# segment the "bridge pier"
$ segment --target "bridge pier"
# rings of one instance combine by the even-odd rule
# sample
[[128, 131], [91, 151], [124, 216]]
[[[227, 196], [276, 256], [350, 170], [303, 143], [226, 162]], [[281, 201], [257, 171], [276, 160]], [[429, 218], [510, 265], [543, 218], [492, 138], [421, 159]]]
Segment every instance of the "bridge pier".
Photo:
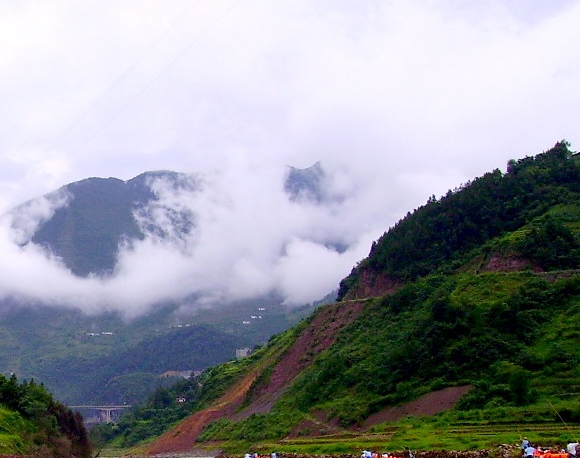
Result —
[[77, 406], [67, 406], [71, 409], [90, 409], [97, 410], [102, 413], [104, 413], [104, 419], [105, 423], [113, 423], [112, 412], [125, 409], [132, 407], [132, 405], [112, 405], [108, 406], [98, 405], [79, 405]]

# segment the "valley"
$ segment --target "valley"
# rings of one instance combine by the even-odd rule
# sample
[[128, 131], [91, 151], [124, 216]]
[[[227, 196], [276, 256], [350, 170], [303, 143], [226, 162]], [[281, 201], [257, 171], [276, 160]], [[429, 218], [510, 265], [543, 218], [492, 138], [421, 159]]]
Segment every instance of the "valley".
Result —
[[59, 400], [71, 405], [136, 403], [160, 386], [166, 386], [174, 382], [175, 377], [160, 377], [166, 371], [201, 371], [210, 366], [236, 358], [236, 350], [263, 344], [270, 336], [289, 327], [308, 312], [309, 307], [288, 309], [273, 301], [268, 307], [257, 307], [255, 303], [237, 304], [228, 308], [208, 309], [188, 314], [175, 314], [175, 307], [167, 306], [150, 315], [127, 321], [118, 313], [86, 315], [75, 309], [42, 307], [5, 307], [0, 317], [0, 332], [3, 338], [0, 344], [0, 367], [5, 374], [17, 373], [19, 378], [41, 380]]

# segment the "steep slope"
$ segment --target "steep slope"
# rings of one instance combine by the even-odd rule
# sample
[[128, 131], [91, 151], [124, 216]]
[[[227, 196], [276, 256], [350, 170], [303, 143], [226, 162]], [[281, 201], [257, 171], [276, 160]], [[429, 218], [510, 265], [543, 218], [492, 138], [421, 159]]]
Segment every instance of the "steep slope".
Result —
[[212, 406], [197, 412], [164, 434], [147, 447], [147, 453], [156, 455], [167, 453], [183, 452], [192, 449], [197, 439], [202, 432], [204, 427], [215, 421], [225, 418], [229, 418], [233, 414], [243, 401], [251, 385], [256, 380], [256, 374], [252, 373], [247, 375], [224, 393]]
[[317, 355], [326, 350], [334, 344], [340, 331], [353, 322], [363, 310], [363, 303], [355, 302], [337, 304], [324, 307], [314, 314], [307, 326], [296, 339], [293, 344], [278, 360], [270, 369], [270, 375], [266, 380], [262, 380], [253, 386], [251, 395], [245, 400], [248, 406], [240, 410], [232, 419], [240, 420], [248, 417], [253, 414], [261, 414], [269, 412], [274, 404], [299, 374], [313, 362]]
[[[576, 156], [561, 142], [554, 149], [531, 158], [511, 162], [507, 174], [496, 171], [414, 211], [373, 244], [369, 258], [362, 261], [341, 285], [341, 302], [321, 308], [310, 320], [277, 337], [232, 373], [232, 366], [212, 368], [202, 379], [203, 386], [198, 409], [219, 406], [220, 416], [198, 415], [195, 428], [188, 437], [188, 447], [207, 441], [242, 441], [246, 444], [345, 428], [359, 430], [413, 411], [409, 401], [428, 414], [450, 408], [478, 411], [509, 406], [512, 418], [504, 408], [496, 417], [508, 423], [520, 417], [531, 417], [548, 399], [556, 411], [570, 411], [570, 418], [580, 418], [580, 340], [576, 323], [580, 320], [580, 169]], [[164, 450], [172, 449], [170, 432], [164, 436]], [[218, 394], [228, 393], [235, 402], [228, 404]]]
[[252, 415], [267, 413], [292, 382], [305, 368], [309, 366], [317, 355], [330, 347], [335, 341], [340, 331], [354, 321], [362, 310], [363, 306], [359, 301], [325, 306], [315, 313], [307, 325], [299, 334], [288, 349], [277, 348], [255, 366], [253, 366], [243, 378], [230, 386], [223, 395], [208, 407], [196, 413], [163, 435], [146, 448], [152, 454], [187, 451], [191, 448], [206, 426], [215, 421], [222, 419], [242, 420]]
[[[566, 142], [559, 142], [551, 150], [533, 157], [510, 161], [506, 175], [496, 170], [472, 181], [438, 199], [432, 197], [426, 205], [419, 208], [400, 221], [372, 245], [369, 256], [355, 268], [351, 274], [340, 283], [339, 298], [361, 297], [369, 283], [379, 281], [388, 285], [410, 281], [433, 272], [447, 263], [454, 262], [457, 266], [469, 259], [471, 250], [480, 247], [495, 238], [523, 227], [558, 204], [577, 203], [580, 190], [580, 170], [578, 166], [578, 157], [568, 150]], [[544, 236], [553, 239], [551, 248], [554, 252], [547, 255], [552, 259], [543, 259], [541, 253], [531, 253], [538, 240], [532, 240], [533, 233], [520, 233], [528, 239], [513, 245], [512, 257], [535, 261], [538, 268], [547, 270], [572, 267], [578, 262], [578, 255], [569, 253], [577, 249], [568, 235], [558, 234], [553, 227], [548, 235], [544, 229]], [[566, 260], [565, 264], [558, 265], [555, 259], [559, 256]], [[557, 229], [566, 232], [566, 228], [560, 224]], [[556, 249], [565, 250], [557, 254]]]

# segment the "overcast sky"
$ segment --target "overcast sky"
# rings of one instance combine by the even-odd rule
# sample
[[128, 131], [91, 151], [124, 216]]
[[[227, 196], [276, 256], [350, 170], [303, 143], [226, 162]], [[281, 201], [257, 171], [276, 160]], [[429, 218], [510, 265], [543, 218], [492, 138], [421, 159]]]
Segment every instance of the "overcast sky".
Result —
[[[245, 290], [248, 297], [269, 286], [282, 291], [290, 302], [310, 301], [336, 285], [368, 251], [371, 243], [408, 211], [494, 168], [504, 170], [508, 160], [539, 153], [564, 138], [580, 149], [580, 1], [566, 0], [237, 0], [137, 0], [32, 1], [0, 2], [0, 133], [0, 211], [5, 211], [27, 200], [88, 177], [115, 177], [127, 180], [143, 172], [162, 169], [205, 174], [212, 184], [194, 204], [206, 210], [205, 245], [232, 237], [219, 255], [213, 252], [173, 260], [172, 266], [183, 264], [186, 276], [168, 274], [154, 299], [161, 300], [178, 285], [191, 284], [202, 269], [201, 259], [221, 258], [209, 267], [216, 278], [226, 265], [237, 265], [230, 274], [238, 279], [223, 291]], [[53, 299], [73, 303], [88, 287], [37, 253], [24, 252], [11, 245], [13, 236], [2, 230], [3, 257], [0, 270], [7, 279], [0, 283], [0, 295], [31, 292], [24, 278], [36, 269], [55, 289]], [[319, 160], [333, 178], [328, 186], [348, 199], [333, 209], [284, 207], [278, 188], [286, 166], [307, 167]], [[104, 284], [92, 279], [91, 294], [111, 299], [126, 290], [125, 275], [137, 286], [147, 272], [127, 273], [130, 266], [141, 265], [127, 255], [116, 279]], [[352, 248], [341, 254], [327, 248], [328, 240], [348, 243]], [[141, 297], [135, 309], [152, 301]]]

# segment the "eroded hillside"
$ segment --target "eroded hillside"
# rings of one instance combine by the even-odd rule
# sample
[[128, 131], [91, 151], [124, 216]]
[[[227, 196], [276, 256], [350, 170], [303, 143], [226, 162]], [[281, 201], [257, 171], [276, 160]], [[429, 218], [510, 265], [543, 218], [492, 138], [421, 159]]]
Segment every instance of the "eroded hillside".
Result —
[[[319, 353], [329, 348], [335, 341], [339, 332], [356, 319], [363, 309], [363, 302], [352, 301], [329, 305], [318, 310], [290, 348], [280, 353], [276, 353], [249, 370], [243, 378], [230, 386], [222, 396], [209, 407], [192, 415], [152, 443], [147, 449], [150, 454], [185, 451], [191, 449], [204, 428], [214, 421], [225, 418], [237, 421], [247, 418], [251, 415], [267, 413], [295, 378], [308, 366]], [[264, 380], [261, 376], [268, 369], [272, 374]]]
[[[245, 362], [236, 362], [213, 369], [203, 378], [198, 411], [148, 446], [149, 453], [187, 450], [193, 447], [231, 441], [248, 444], [285, 438], [368, 430], [403, 416], [431, 415], [454, 408], [461, 412], [481, 412], [501, 406], [513, 410], [515, 416], [531, 418], [549, 398], [552, 408], [570, 411], [569, 418], [580, 418], [580, 384], [580, 343], [575, 323], [580, 322], [580, 169], [577, 159], [560, 143], [554, 149], [535, 157], [511, 162], [507, 174], [496, 171], [428, 203], [405, 218], [373, 244], [370, 253], [341, 284], [340, 303], [322, 307], [305, 322], [277, 336]], [[504, 408], [498, 420], [513, 423]]]

